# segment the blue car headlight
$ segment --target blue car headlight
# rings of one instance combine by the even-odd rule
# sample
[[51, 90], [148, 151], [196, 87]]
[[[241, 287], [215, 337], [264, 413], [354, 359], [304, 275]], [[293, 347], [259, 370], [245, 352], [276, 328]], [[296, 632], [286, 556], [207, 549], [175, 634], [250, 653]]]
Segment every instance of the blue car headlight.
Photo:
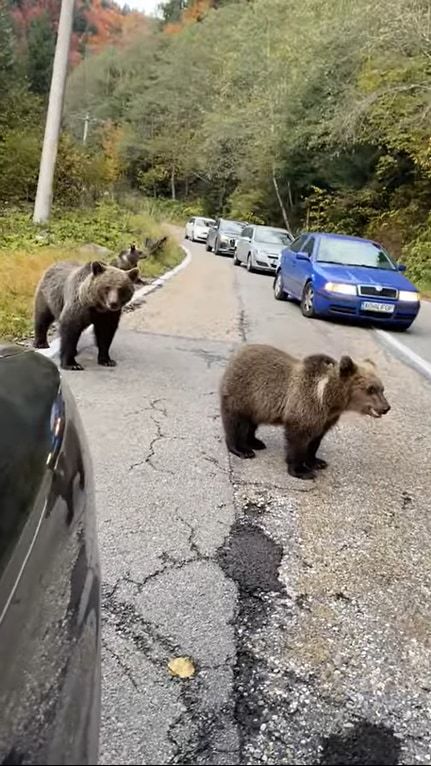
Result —
[[402, 302], [418, 302], [420, 298], [419, 292], [415, 291], [400, 290], [399, 293], [399, 300]]
[[327, 282], [324, 287], [325, 291], [338, 294], [345, 295], [350, 295], [357, 296], [357, 289], [355, 285], [347, 283], [343, 283]]

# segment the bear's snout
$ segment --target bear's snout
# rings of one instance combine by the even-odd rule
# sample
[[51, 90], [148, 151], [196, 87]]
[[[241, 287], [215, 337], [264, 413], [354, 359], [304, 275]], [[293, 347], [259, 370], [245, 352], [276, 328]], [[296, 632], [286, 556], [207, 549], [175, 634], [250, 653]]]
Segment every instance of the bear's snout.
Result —
[[109, 311], [118, 311], [121, 307], [121, 302], [119, 292], [117, 289], [111, 289], [106, 296], [106, 305]]
[[381, 395], [377, 403], [372, 405], [369, 410], [369, 413], [372, 417], [379, 418], [386, 414], [391, 410], [391, 406], [385, 397]]

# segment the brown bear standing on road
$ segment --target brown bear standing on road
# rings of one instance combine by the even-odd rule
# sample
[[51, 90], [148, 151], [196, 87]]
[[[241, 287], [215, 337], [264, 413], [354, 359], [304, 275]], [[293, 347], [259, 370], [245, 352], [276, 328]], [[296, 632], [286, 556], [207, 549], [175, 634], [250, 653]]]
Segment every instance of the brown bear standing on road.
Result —
[[109, 350], [120, 320], [122, 307], [130, 301], [134, 293], [134, 283], [140, 274], [137, 268], [126, 271], [95, 261], [84, 265], [66, 261], [54, 264], [48, 268], [42, 277], [36, 290], [34, 311], [35, 331], [34, 347], [39, 348], [48, 348], [47, 333], [50, 326], [55, 320], [59, 320], [60, 332], [60, 361], [62, 369], [83, 370], [82, 366], [76, 362], [77, 344], [84, 329], [93, 324], [98, 351], [98, 364], [105, 366], [115, 366], [115, 362], [109, 357]]
[[234, 454], [243, 458], [255, 457], [254, 450], [264, 449], [265, 445], [255, 435], [258, 424], [284, 425], [286, 438], [286, 460], [289, 474], [302, 479], [314, 479], [316, 469], [324, 469], [328, 464], [316, 456], [322, 438], [336, 423], [343, 412], [352, 411], [378, 418], [391, 409], [385, 397], [383, 385], [377, 374], [374, 364], [369, 359], [358, 365], [348, 356], [343, 356], [339, 363], [327, 355], [319, 354], [299, 360], [274, 347], [256, 344], [243, 346], [227, 366], [221, 382], [221, 412], [227, 447]]

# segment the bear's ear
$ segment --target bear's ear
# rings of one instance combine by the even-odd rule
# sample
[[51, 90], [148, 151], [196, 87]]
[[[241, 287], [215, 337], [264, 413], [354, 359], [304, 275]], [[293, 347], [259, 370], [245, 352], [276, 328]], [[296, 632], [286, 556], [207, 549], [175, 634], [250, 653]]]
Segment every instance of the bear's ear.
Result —
[[357, 366], [350, 356], [342, 356], [340, 362], [339, 367], [340, 373], [340, 377], [345, 378], [352, 376], [357, 370]]
[[138, 268], [134, 268], [132, 269], [127, 271], [127, 273], [131, 281], [134, 282], [136, 281], [139, 275], [139, 270]]
[[91, 264], [92, 268], [92, 272], [94, 276], [96, 276], [104, 272], [107, 268], [105, 264], [99, 261], [95, 261]]

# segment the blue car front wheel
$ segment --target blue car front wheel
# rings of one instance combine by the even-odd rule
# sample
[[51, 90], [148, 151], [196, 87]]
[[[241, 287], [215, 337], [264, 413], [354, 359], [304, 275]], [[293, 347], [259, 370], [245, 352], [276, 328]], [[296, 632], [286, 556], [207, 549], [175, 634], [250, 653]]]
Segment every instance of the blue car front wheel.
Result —
[[278, 272], [275, 278], [273, 286], [274, 294], [275, 299], [281, 301], [286, 300], [287, 297], [282, 285], [282, 278], [281, 271]]
[[314, 288], [312, 282], [308, 282], [304, 287], [301, 302], [301, 310], [303, 315], [308, 318], [312, 318], [316, 316], [314, 304]]

